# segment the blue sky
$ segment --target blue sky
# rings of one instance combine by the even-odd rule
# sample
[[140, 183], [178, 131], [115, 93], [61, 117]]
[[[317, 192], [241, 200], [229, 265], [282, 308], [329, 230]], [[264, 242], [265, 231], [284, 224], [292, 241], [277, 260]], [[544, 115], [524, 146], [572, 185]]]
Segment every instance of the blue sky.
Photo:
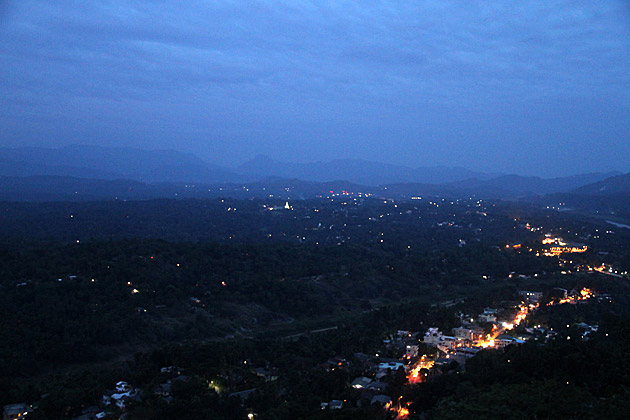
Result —
[[0, 2], [0, 145], [59, 146], [78, 143], [189, 151], [217, 164], [236, 165], [260, 153], [279, 159], [301, 161], [356, 158], [414, 166], [455, 165], [476, 169], [550, 176], [605, 170], [630, 171], [630, 3], [626, 1], [337, 1], [100, 1], [96, 2], [11, 0]]

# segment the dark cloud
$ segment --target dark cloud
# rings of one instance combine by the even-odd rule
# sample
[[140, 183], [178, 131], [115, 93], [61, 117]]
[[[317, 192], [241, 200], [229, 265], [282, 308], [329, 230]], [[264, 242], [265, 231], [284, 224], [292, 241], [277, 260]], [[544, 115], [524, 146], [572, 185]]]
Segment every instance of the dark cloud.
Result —
[[624, 1], [595, 2], [553, 1], [492, 2], [482, 1], [226, 1], [222, 2], [132, 1], [86, 2], [13, 0], [0, 7], [0, 84], [3, 112], [0, 116], [0, 142], [8, 145], [49, 145], [73, 143], [126, 144], [143, 147], [169, 147], [191, 151], [218, 162], [234, 163], [262, 152], [278, 158], [303, 160], [355, 157], [414, 165], [448, 164], [483, 169], [492, 164], [494, 170], [555, 174], [614, 168], [627, 171], [630, 154], [630, 9]]

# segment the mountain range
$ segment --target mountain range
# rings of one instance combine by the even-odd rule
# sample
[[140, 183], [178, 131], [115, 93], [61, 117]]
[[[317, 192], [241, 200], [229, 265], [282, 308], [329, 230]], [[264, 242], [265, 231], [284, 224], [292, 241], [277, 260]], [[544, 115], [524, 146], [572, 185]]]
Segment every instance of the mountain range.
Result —
[[[300, 185], [293, 190], [296, 197], [325, 193], [331, 184], [336, 188], [360, 190], [377, 194], [395, 194], [400, 196], [419, 195], [463, 196], [470, 195], [486, 198], [512, 199], [522, 197], [575, 191], [584, 195], [624, 191], [628, 186], [630, 176], [618, 172], [594, 173], [546, 179], [538, 177], [477, 172], [459, 167], [411, 167], [352, 159], [342, 159], [325, 162], [303, 163], [280, 162], [261, 155], [235, 168], [230, 168], [211, 164], [192, 154], [169, 150], [147, 150], [78, 145], [54, 149], [30, 147], [0, 149], [0, 199], [23, 199], [65, 196], [67, 200], [80, 194], [82, 199], [104, 197], [142, 198], [172, 196], [206, 196], [214, 189], [200, 187], [222, 184], [224, 189], [218, 191], [265, 190], [265, 185], [282, 192], [280, 185]], [[197, 190], [185, 189], [182, 184], [197, 184]]]
[[60, 148], [40, 148], [34, 147], [12, 148], [0, 148], [0, 175], [9, 176], [34, 176], [38, 175], [69, 176], [80, 178], [119, 179], [128, 179], [152, 183], [159, 182], [215, 182], [238, 181], [243, 179], [232, 170], [208, 163], [193, 154], [170, 150], [144, 150], [129, 148], [116, 148], [82, 145], [73, 145]]

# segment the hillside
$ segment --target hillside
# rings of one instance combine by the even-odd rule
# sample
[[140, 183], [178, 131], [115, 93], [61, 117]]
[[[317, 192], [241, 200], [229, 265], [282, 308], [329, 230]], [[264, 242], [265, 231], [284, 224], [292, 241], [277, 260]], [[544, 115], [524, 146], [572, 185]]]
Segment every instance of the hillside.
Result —
[[242, 178], [229, 169], [207, 163], [195, 155], [171, 150], [147, 150], [80, 145], [73, 145], [60, 148], [37, 148], [33, 147], [15, 148], [0, 148], [0, 175], [9, 176], [34, 176], [38, 175], [67, 176], [86, 178], [119, 179], [130, 179], [147, 182], [214, 182], [237, 181]]
[[630, 172], [628, 173], [607, 178], [601, 181], [579, 187], [573, 191], [577, 194], [586, 195], [599, 195], [622, 194], [630, 194]]

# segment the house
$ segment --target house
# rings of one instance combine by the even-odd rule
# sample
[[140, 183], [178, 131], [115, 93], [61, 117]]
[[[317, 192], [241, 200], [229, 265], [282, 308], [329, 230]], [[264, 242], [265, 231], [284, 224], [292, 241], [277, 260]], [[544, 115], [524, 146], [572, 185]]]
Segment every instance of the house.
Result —
[[495, 346], [498, 348], [504, 347], [511, 344], [522, 344], [525, 342], [524, 341], [517, 338], [509, 335], [507, 334], [501, 334], [494, 339]]
[[113, 404], [120, 408], [120, 409], [124, 409], [128, 400], [133, 399], [138, 400], [140, 395], [138, 390], [134, 390], [127, 382], [123, 381], [116, 382], [116, 390], [109, 390], [105, 392], [102, 397], [102, 401], [104, 405], [109, 405]]
[[462, 341], [456, 337], [452, 336], [446, 336], [441, 333], [437, 328], [429, 328], [429, 331], [425, 335], [423, 339], [424, 343], [437, 347], [442, 351], [446, 352], [450, 349], [456, 348]]
[[372, 379], [365, 377], [356, 377], [351, 384], [352, 388], [359, 389], [367, 387], [372, 381]]
[[464, 365], [467, 359], [476, 355], [481, 349], [477, 347], [461, 347], [449, 355], [449, 359], [453, 360], [457, 362], [461, 365]]
[[520, 292], [519, 290], [519, 295], [527, 302], [538, 303], [544, 294], [541, 292], [535, 292], [523, 290], [521, 290]]
[[327, 360], [327, 366], [329, 370], [331, 370], [337, 368], [344, 368], [349, 366], [348, 361], [341, 357], [337, 356], [335, 357]]
[[386, 389], [387, 385], [387, 383], [379, 381], [374, 381], [367, 385], [365, 389], [369, 391], [381, 392]]
[[20, 419], [27, 418], [30, 408], [26, 404], [20, 403], [15, 404], [5, 405], [3, 408], [3, 420], [16, 420]]
[[130, 391], [130, 387], [128, 383], [124, 381], [120, 381], [116, 383], [116, 391], [121, 392], [121, 393], [124, 392]]
[[133, 391], [128, 391], [124, 393], [113, 393], [109, 395], [105, 394], [103, 396], [103, 403], [106, 405], [111, 405], [112, 403], [121, 409], [125, 408], [128, 401], [132, 399], [138, 399], [140, 394], [136, 391], [132, 392]]
[[119, 393], [115, 390], [107, 390], [102, 396], [102, 403], [107, 406], [108, 406], [120, 400], [125, 397], [129, 397], [130, 393]]
[[473, 336], [474, 332], [472, 329], [463, 327], [458, 327], [452, 329], [454, 336], [459, 339], [464, 340], [474, 340]]
[[582, 322], [575, 324], [576, 327], [589, 330], [593, 332], [597, 332], [598, 330], [598, 325], [590, 325], [583, 322]]
[[453, 350], [462, 345], [462, 341], [457, 338], [452, 336], [442, 336], [439, 343], [438, 343], [436, 347], [441, 351], [445, 353], [447, 353], [451, 350]]
[[390, 369], [393, 370], [397, 370], [404, 367], [403, 363], [399, 362], [380, 362], [378, 368], [384, 370]]
[[328, 408], [332, 410], [333, 409], [339, 409], [343, 408], [343, 401], [341, 400], [333, 400], [328, 404]]
[[480, 314], [478, 318], [480, 323], [496, 323], [497, 321], [497, 317], [496, 315], [497, 311], [496, 309], [488, 308], [484, 308], [484, 313]]
[[371, 400], [370, 404], [373, 405], [378, 405], [385, 409], [389, 409], [391, 407], [392, 403], [391, 397], [381, 394], [379, 395], [375, 395]]
[[419, 346], [415, 345], [407, 345], [406, 347], [406, 351], [405, 356], [408, 358], [417, 357], [418, 355], [419, 350]]
[[427, 344], [435, 346], [439, 343], [442, 336], [442, 333], [440, 332], [438, 328], [429, 328], [427, 332], [425, 334], [423, 338], [423, 342]]
[[411, 332], [407, 330], [397, 330], [397, 336], [402, 339], [403, 338], [411, 336]]
[[434, 366], [441, 367], [447, 366], [451, 364], [454, 360], [449, 357], [451, 356], [447, 357], [441, 357], [436, 359], [434, 365]]

